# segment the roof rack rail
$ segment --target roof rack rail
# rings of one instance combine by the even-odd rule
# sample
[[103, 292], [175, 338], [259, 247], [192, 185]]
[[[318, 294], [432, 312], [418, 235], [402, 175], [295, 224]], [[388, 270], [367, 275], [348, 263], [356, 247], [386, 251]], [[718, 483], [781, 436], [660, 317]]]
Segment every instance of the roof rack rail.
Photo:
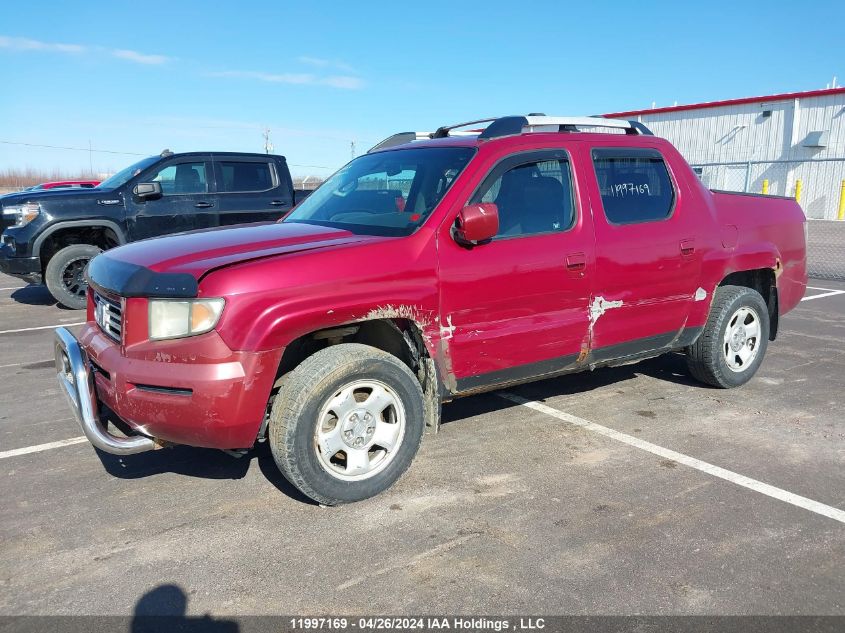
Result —
[[476, 131], [462, 132], [458, 131], [452, 132], [457, 128], [484, 122], [494, 121], [496, 119], [483, 119], [439, 128], [434, 132], [403, 132], [392, 135], [383, 140], [368, 150], [368, 153], [398, 145], [405, 144], [417, 140], [422, 140], [436, 138], [444, 138], [448, 136], [465, 136], [470, 135], [475, 136], [480, 132]]
[[557, 127], [557, 132], [577, 132], [580, 127], [600, 127], [620, 129], [624, 129], [626, 134], [653, 135], [651, 131], [640, 122], [591, 116], [585, 117], [560, 117], [536, 115], [526, 116], [509, 116], [496, 119], [479, 135], [479, 139], [489, 139], [519, 134], [523, 132], [525, 128], [529, 128], [548, 127]]
[[[520, 134], [526, 131], [578, 132], [582, 127], [597, 127], [623, 129], [628, 135], [653, 135], [650, 129], [640, 122], [632, 120], [610, 119], [599, 116], [573, 117], [560, 117], [548, 116], [538, 113], [533, 113], [528, 115], [522, 115], [480, 119], [462, 123], [440, 127], [434, 132], [403, 132], [392, 135], [371, 148], [368, 153], [418, 140], [444, 138], [449, 136], [478, 135], [478, 139], [490, 139]], [[488, 122], [488, 127], [480, 131], [454, 131], [460, 128]], [[558, 128], [540, 130], [536, 128]]]
[[368, 150], [368, 153], [387, 148], [411, 142], [415, 140], [420, 140], [432, 138], [432, 134], [427, 132], [401, 132], [392, 135], [383, 140]]
[[439, 128], [433, 133], [432, 138], [443, 138], [449, 136], [449, 132], [455, 129], [481, 123], [490, 123], [494, 122], [498, 119], [494, 117], [495, 118], [489, 118], [479, 119], [471, 121], [447, 126], [443, 126]]

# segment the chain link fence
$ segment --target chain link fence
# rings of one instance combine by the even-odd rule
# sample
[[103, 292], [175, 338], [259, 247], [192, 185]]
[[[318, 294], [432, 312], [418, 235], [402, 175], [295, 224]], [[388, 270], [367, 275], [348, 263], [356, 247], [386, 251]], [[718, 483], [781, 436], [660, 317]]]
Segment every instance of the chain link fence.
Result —
[[754, 161], [692, 164], [693, 168], [707, 187], [711, 189], [796, 197], [809, 221], [808, 230], [808, 266], [810, 277], [845, 280], [845, 158], [795, 161]]

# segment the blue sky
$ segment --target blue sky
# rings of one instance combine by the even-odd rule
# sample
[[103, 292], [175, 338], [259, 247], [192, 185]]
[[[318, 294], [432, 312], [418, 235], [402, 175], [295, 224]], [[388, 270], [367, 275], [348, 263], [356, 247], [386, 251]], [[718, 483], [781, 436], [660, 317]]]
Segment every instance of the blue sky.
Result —
[[845, 3], [675, 2], [532, 3], [494, 0], [483, 2], [295, 2], [255, 0], [224, 3], [188, 0], [161, 2], [33, 2], [4, 5], [0, 33], [0, 168], [31, 167], [71, 171], [89, 166], [89, 152], [27, 147], [9, 142], [112, 150], [127, 154], [91, 153], [94, 171], [113, 171], [160, 149], [262, 151], [262, 129], [269, 126], [276, 151], [286, 155], [296, 174], [326, 175], [349, 160], [352, 140], [359, 153], [394, 131], [433, 129], [442, 124], [488, 116], [533, 112], [579, 115], [755, 95], [822, 88], [836, 75], [845, 84], [845, 42], [835, 30], [845, 21]]

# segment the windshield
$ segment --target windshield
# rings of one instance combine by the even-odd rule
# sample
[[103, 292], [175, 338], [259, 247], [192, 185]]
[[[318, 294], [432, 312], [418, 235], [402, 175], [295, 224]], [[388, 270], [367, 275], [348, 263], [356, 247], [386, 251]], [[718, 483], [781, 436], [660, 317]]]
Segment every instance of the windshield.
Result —
[[143, 170], [160, 160], [160, 157], [156, 156], [143, 159], [118, 172], [102, 182], [97, 188], [104, 189], [113, 189], [121, 186]]
[[315, 224], [343, 229], [359, 234], [394, 236], [409, 235], [424, 222], [474, 154], [475, 148], [459, 147], [398, 150], [365, 155], [355, 159], [332, 176], [296, 208], [284, 221]]

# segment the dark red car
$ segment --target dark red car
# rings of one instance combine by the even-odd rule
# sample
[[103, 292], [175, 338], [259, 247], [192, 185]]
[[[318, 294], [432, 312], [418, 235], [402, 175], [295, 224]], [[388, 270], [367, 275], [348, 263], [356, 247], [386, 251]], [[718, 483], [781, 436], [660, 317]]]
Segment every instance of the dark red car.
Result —
[[[90, 441], [102, 450], [123, 455], [173, 443], [238, 450], [266, 437], [282, 473], [301, 491], [323, 504], [336, 504], [367, 498], [389, 487], [410, 465], [427, 427], [438, 428], [441, 403], [461, 396], [536, 379], [638, 360], [673, 351], [685, 351], [691, 373], [705, 383], [724, 388], [741, 386], [754, 375], [777, 332], [780, 316], [798, 305], [806, 284], [804, 214], [793, 199], [707, 191], [676, 149], [637, 123], [603, 119], [520, 116], [491, 120], [483, 132], [467, 135], [447, 126], [427, 135], [399, 134], [346, 165], [279, 223], [212, 230], [135, 243], [100, 254], [89, 265], [88, 321], [76, 340], [66, 329], [57, 330], [57, 368], [60, 381]], [[109, 430], [99, 415], [101, 404], [115, 414], [124, 434]]]
[[72, 180], [68, 181], [56, 181], [43, 183], [27, 188], [26, 191], [36, 191], [63, 188], [92, 188], [97, 187], [100, 183], [100, 181], [92, 180]]

